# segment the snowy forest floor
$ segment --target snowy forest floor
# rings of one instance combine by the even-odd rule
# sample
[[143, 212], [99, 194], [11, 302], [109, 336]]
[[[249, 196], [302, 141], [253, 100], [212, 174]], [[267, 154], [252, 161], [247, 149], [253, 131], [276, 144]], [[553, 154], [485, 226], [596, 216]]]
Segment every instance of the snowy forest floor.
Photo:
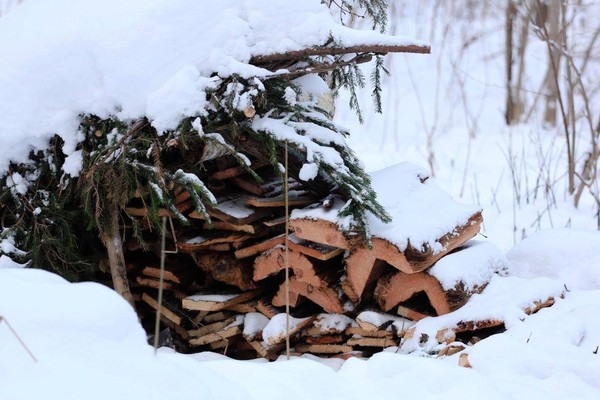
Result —
[[[161, 348], [155, 355], [133, 311], [115, 292], [95, 283], [70, 284], [52, 273], [11, 267], [6, 258], [0, 259], [0, 399], [188, 399], [372, 399], [406, 397], [479, 399], [570, 398], [600, 399], [600, 241], [598, 205], [586, 194], [577, 210], [566, 192], [564, 139], [551, 130], [543, 128], [535, 113], [528, 123], [509, 128], [504, 125], [503, 108], [502, 9], [490, 7], [485, 16], [474, 21], [454, 19], [448, 31], [452, 15], [433, 14], [433, 2], [411, 2], [398, 12], [390, 30], [433, 42], [433, 56], [393, 56], [387, 63], [392, 75], [384, 81], [384, 116], [373, 115], [368, 91], [360, 96], [366, 123], [360, 126], [344, 95], [338, 99], [336, 119], [352, 129], [351, 144], [370, 172], [406, 160], [434, 170], [436, 183], [462, 202], [478, 204], [484, 211], [484, 227], [478, 240], [488, 240], [507, 252], [511, 275], [494, 279], [486, 289], [489, 311], [507, 313], [506, 331], [483, 340], [466, 350], [472, 368], [458, 367], [458, 355], [442, 358], [428, 357], [426, 348], [404, 355], [392, 348], [367, 360], [353, 359], [346, 361], [305, 356], [269, 363], [263, 360], [236, 361], [215, 353], [184, 355]], [[553, 306], [527, 317], [507, 309], [507, 299], [538, 290], [543, 293], [563, 291], [565, 296]], [[541, 43], [530, 45], [530, 86], [537, 88], [545, 67]], [[443, 325], [443, 318], [431, 318], [426, 321], [430, 328]], [[482, 309], [462, 311], [466, 318], [471, 311], [481, 317]], [[37, 361], [23, 348], [24, 343]]]

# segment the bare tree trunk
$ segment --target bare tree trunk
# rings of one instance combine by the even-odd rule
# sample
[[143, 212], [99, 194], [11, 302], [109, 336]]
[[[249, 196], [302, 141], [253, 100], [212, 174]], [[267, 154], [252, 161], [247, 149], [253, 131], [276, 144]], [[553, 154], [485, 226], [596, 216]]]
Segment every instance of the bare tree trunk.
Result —
[[135, 304], [130, 290], [126, 271], [126, 267], [123, 250], [123, 244], [119, 228], [119, 216], [118, 209], [115, 208], [111, 215], [112, 223], [112, 227], [110, 232], [103, 232], [100, 234], [102, 242], [103, 242], [107, 250], [114, 290], [118, 293], [135, 308]]
[[508, 0], [506, 9], [505, 30], [505, 50], [506, 84], [506, 111], [505, 116], [507, 125], [512, 125], [515, 121], [515, 105], [513, 91], [512, 73], [514, 57], [513, 56], [513, 34], [514, 22], [516, 14], [516, 8], [513, 0]]
[[[549, 52], [549, 64], [544, 81], [545, 105], [544, 118], [544, 122], [551, 126], [556, 126], [557, 118], [557, 104], [559, 93], [557, 82], [560, 60], [560, 50], [554, 46], [548, 46]], [[540, 22], [546, 25], [548, 36], [544, 39], [556, 43], [560, 43], [560, 14], [561, 4], [560, 0], [550, 0], [545, 20]], [[541, 2], [538, 0], [538, 6]]]

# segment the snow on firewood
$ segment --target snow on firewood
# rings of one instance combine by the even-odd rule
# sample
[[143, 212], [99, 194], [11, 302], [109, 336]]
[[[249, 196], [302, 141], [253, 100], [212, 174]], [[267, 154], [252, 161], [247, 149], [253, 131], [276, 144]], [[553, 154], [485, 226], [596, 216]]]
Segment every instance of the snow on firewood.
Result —
[[256, 340], [260, 336], [261, 336], [264, 329], [268, 324], [270, 320], [262, 314], [257, 312], [253, 312], [245, 314], [244, 322], [243, 335], [248, 341]]
[[352, 319], [342, 314], [319, 314], [314, 324], [314, 325], [320, 328], [322, 333], [338, 333], [343, 331], [354, 322]]
[[440, 283], [444, 290], [450, 290], [460, 283], [464, 284], [464, 290], [470, 291], [488, 283], [494, 274], [498, 274], [505, 275], [508, 271], [509, 267], [508, 262], [503, 252], [492, 243], [473, 240], [466, 243], [464, 247], [458, 251], [445, 256], [429, 269], [428, 273], [436, 278]]
[[[272, 345], [283, 342], [287, 334], [286, 327], [286, 313], [281, 313], [276, 315], [275, 315], [263, 329], [262, 338], [267, 345]], [[294, 331], [298, 326], [300, 324], [308, 320], [310, 318], [295, 318], [289, 315], [289, 328], [290, 332]]]
[[[375, 172], [371, 174], [373, 188], [377, 194], [377, 199], [392, 217], [392, 222], [387, 224], [372, 215], [368, 217], [369, 226], [372, 236], [385, 239], [397, 246], [400, 251], [404, 251], [409, 244], [418, 249], [426, 245], [430, 247], [434, 253], [441, 251], [443, 246], [436, 240], [452, 231], [457, 227], [466, 224], [470, 217], [481, 210], [477, 207], [458, 203], [448, 194], [442, 190], [434, 183], [425, 170], [410, 163], [405, 162]], [[347, 221], [338, 219], [338, 211], [345, 203], [337, 198], [329, 208], [315, 207], [293, 211], [291, 218], [321, 219], [332, 222], [343, 228]]]

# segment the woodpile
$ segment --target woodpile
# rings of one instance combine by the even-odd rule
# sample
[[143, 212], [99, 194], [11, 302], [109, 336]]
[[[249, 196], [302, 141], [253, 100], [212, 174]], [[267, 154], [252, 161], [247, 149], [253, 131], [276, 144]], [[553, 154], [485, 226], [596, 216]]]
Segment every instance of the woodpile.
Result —
[[[428, 243], [411, 242], [411, 231], [406, 232], [409, 244], [402, 246], [374, 230], [370, 244], [343, 230], [334, 220], [310, 217], [314, 212], [336, 214], [336, 202], [342, 201], [333, 197], [318, 199], [310, 196], [297, 181], [290, 179], [290, 208], [295, 210], [290, 221], [291, 232], [286, 246], [284, 202], [281, 183], [263, 163], [257, 163], [255, 172], [267, 183], [259, 184], [241, 169], [236, 167], [217, 171], [211, 175], [211, 188], [219, 188], [218, 206], [207, 208], [212, 221], [207, 221], [195, 212], [186, 192], [177, 192], [177, 210], [188, 217], [189, 224], [178, 224], [172, 217], [167, 234], [166, 265], [163, 278], [164, 298], [161, 308], [161, 323], [177, 349], [184, 352], [219, 351], [235, 358], [276, 357], [284, 351], [286, 291], [291, 311], [290, 336], [293, 352], [340, 356], [367, 355], [391, 346], [397, 346], [414, 322], [426, 317], [449, 313], [464, 304], [471, 294], [482, 290], [485, 283], [470, 291], [460, 284], [448, 290], [427, 270], [438, 260], [459, 248], [478, 233], [483, 219], [479, 210], [466, 214], [462, 221]], [[128, 275], [142, 323], [151, 331], [158, 305], [160, 235], [143, 224], [148, 211], [141, 204], [131, 204], [125, 212], [146, 228], [143, 233], [150, 246], [143, 250], [132, 237], [127, 244]], [[286, 265], [290, 266], [287, 286], [284, 278]], [[160, 210], [161, 215], [173, 217], [172, 211]], [[417, 189], [430, 183], [420, 178]], [[409, 174], [400, 179], [417, 179]], [[411, 193], [398, 193], [405, 198]]]

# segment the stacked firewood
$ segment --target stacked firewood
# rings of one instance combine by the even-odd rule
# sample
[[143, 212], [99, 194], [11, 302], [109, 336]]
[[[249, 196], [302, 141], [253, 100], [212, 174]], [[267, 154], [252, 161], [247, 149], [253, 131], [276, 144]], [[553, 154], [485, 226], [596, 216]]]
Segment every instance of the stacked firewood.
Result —
[[[478, 211], [455, 217], [459, 224], [438, 235], [432, 243], [413, 245], [408, 231], [408, 242], [401, 245], [374, 230], [370, 243], [344, 230], [334, 221], [342, 200], [333, 196], [323, 199], [312, 198], [294, 179], [289, 181], [290, 232], [286, 241], [285, 205], [282, 180], [264, 163], [254, 163], [255, 172], [266, 182], [260, 185], [240, 167], [233, 167], [214, 172], [209, 179], [211, 190], [218, 195], [218, 205], [207, 209], [212, 221], [206, 220], [194, 210], [188, 192], [175, 190], [177, 210], [189, 218], [189, 224], [180, 224], [170, 217], [163, 287], [165, 291], [161, 312], [163, 328], [178, 350], [188, 352], [208, 350], [220, 351], [237, 358], [278, 357], [285, 343], [285, 307], [288, 302], [291, 343], [294, 352], [320, 354], [371, 354], [384, 348], [397, 345], [414, 322], [426, 317], [448, 313], [464, 304], [472, 293], [480, 291], [486, 284], [473, 288], [458, 281], [452, 288], [445, 288], [428, 270], [436, 261], [459, 248], [478, 233], [483, 218]], [[129, 240], [126, 255], [130, 284], [137, 301], [138, 313], [150, 332], [158, 305], [160, 236], [148, 228], [144, 233], [151, 246], [142, 250], [134, 239]], [[148, 212], [141, 204], [132, 203], [125, 211], [143, 225]], [[419, 176], [416, 185], [425, 185], [427, 179]], [[160, 210], [160, 215], [175, 217], [167, 210]], [[285, 280], [285, 265], [289, 266], [289, 281]]]

